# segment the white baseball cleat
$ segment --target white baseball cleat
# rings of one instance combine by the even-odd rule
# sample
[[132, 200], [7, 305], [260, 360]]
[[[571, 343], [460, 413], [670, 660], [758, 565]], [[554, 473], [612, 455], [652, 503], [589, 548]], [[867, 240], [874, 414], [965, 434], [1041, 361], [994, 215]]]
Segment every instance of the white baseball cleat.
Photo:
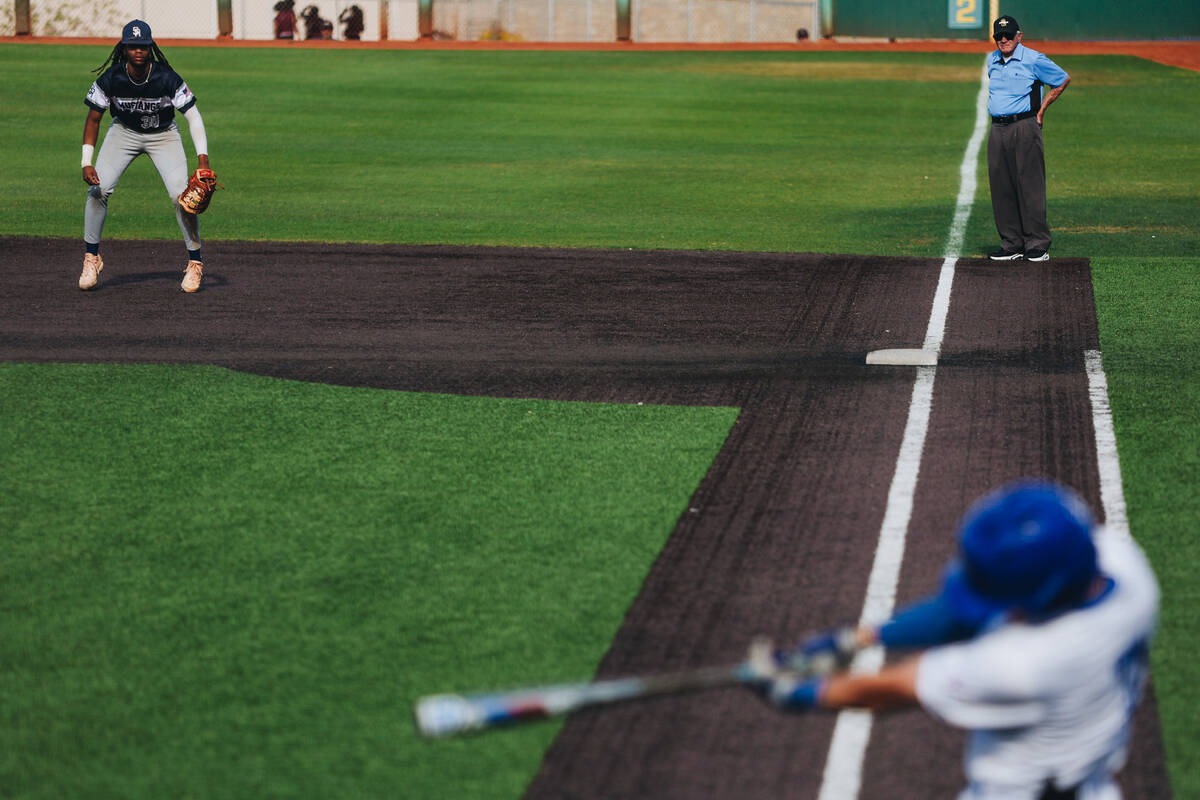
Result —
[[85, 253], [83, 267], [78, 283], [80, 290], [88, 290], [94, 287], [98, 282], [99, 275], [103, 268], [103, 262], [100, 256], [87, 253]]
[[195, 292], [200, 288], [203, 270], [203, 262], [195, 260], [190, 260], [185, 269], [185, 273], [181, 285], [181, 289], [185, 292], [191, 293]]
[[1010, 251], [1002, 247], [989, 253], [989, 259], [995, 261], [1007, 261], [1018, 260], [1022, 258], [1023, 254], [1018, 251]]

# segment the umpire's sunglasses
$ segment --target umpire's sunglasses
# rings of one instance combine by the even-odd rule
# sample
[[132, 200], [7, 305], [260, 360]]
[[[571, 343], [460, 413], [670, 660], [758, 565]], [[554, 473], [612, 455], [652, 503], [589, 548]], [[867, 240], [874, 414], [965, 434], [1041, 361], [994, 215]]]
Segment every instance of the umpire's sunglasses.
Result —
[[996, 34], [993, 37], [994, 41], [999, 42], [1004, 39], [1015, 40], [1015, 34], [1006, 32], [1002, 33]]

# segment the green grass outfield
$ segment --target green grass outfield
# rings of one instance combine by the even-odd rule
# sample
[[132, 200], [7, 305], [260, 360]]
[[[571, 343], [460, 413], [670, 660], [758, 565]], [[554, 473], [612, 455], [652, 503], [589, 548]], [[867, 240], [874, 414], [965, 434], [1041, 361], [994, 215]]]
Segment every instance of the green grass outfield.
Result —
[[[516, 797], [556, 729], [552, 723], [463, 742], [423, 744], [413, 736], [406, 709], [417, 694], [587, 675], [733, 419], [734, 411], [446, 398], [274, 381], [206, 367], [0, 366], [0, 685], [0, 795], [16, 797], [395, 797]], [[202, 223], [213, 238], [730, 249], [941, 256], [953, 211], [959, 163], [972, 127], [982, 54], [450, 52], [175, 48], [166, 53], [197, 94], [223, 191]], [[1151, 553], [1165, 590], [1155, 676], [1176, 796], [1200, 796], [1200, 670], [1197, 509], [1200, 308], [1199, 74], [1125, 57], [1060, 57], [1074, 80], [1046, 125], [1054, 256], [1092, 258], [1101, 331], [1133, 531]], [[86, 90], [108, 47], [0, 45], [0, 234], [79, 237], [84, 193], [77, 165]], [[106, 238], [178, 238], [153, 166], [140, 159], [114, 195]], [[985, 181], [969, 226], [965, 256], [994, 247]]]

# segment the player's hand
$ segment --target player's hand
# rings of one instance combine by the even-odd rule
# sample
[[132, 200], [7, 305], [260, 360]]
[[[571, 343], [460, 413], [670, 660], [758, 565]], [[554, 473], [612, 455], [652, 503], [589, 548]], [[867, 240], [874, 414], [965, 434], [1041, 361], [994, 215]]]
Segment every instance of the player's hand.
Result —
[[100, 181], [94, 167], [90, 165], [82, 168], [82, 178], [84, 182], [90, 185], [99, 185]]
[[768, 703], [776, 708], [805, 711], [820, 707], [828, 680], [823, 678], [803, 679], [785, 673], [766, 683], [753, 688]]
[[209, 158], [207, 154], [200, 154], [198, 157], [198, 168], [207, 169], [211, 169]]
[[860, 646], [860, 634], [855, 628], [847, 626], [832, 629], [810, 637], [789, 655], [785, 654], [780, 660], [785, 669], [790, 666], [789, 662], [804, 666], [816, 674], [825, 675], [845, 668], [849, 665]]

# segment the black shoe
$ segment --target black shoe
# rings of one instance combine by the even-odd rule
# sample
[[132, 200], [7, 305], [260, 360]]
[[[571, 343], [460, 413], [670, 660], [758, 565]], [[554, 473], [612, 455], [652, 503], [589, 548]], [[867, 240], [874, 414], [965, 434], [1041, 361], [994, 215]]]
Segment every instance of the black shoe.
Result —
[[992, 260], [1001, 261], [1007, 261], [1022, 259], [1022, 253], [1009, 251], [1005, 249], [1001, 248], [989, 253], [988, 257]]
[[1029, 261], [1040, 262], [1049, 260], [1049, 256], [1047, 251], [1042, 249], [1032, 249], [1025, 253], [1025, 259]]

